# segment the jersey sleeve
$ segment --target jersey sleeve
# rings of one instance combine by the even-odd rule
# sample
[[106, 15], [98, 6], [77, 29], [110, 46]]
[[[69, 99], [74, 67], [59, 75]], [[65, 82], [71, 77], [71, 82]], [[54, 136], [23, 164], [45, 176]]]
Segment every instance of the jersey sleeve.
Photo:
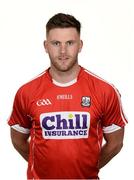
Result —
[[17, 92], [15, 96], [14, 103], [13, 102], [13, 107], [11, 115], [9, 118], [8, 123], [11, 127], [18, 131], [22, 133], [24, 133], [28, 134], [30, 132], [31, 124], [31, 120], [29, 114], [28, 116], [28, 112], [26, 102], [27, 102], [26, 97], [24, 94], [24, 93], [21, 88], [17, 91]]
[[103, 130], [104, 133], [110, 133], [115, 131], [123, 127], [127, 124], [127, 120], [124, 114], [121, 101], [121, 97], [118, 91], [115, 87], [110, 87], [106, 94], [104, 96], [104, 110], [102, 122]]

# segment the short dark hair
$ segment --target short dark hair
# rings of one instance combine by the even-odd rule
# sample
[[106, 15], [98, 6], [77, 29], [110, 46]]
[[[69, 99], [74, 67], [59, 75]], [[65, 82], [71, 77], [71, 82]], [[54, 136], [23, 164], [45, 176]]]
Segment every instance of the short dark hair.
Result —
[[59, 14], [56, 14], [52, 17], [50, 18], [46, 25], [46, 33], [48, 34], [51, 29], [58, 28], [67, 28], [71, 27], [76, 28], [77, 31], [80, 35], [81, 24], [74, 16], [67, 14], [61, 13], [57, 13]]

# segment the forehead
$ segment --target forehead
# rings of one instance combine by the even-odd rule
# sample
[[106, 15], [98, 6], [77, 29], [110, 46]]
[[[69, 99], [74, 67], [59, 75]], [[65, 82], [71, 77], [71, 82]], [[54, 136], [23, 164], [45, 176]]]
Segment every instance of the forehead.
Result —
[[68, 39], [72, 40], [75, 39], [73, 40], [79, 39], [80, 35], [75, 28], [53, 28], [55, 29], [51, 29], [47, 35], [47, 39], [50, 40], [57, 40], [61, 41], [64, 40], [68, 40]]

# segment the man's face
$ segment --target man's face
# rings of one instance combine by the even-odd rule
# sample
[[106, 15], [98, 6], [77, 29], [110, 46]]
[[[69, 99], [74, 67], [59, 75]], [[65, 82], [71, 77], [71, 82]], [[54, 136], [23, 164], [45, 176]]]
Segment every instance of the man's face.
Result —
[[51, 67], [55, 68], [56, 70], [64, 72], [70, 70], [74, 65], [78, 64], [78, 54], [81, 50], [82, 46], [82, 42], [80, 39], [80, 35], [75, 28], [57, 28], [50, 30], [48, 34], [47, 33], [47, 38], [45, 42], [45, 48], [47, 53], [48, 53], [51, 63]]

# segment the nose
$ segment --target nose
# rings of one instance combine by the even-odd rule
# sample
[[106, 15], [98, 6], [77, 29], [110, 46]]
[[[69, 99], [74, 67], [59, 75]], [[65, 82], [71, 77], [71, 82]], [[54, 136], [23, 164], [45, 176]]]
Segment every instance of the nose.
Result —
[[65, 44], [62, 44], [60, 50], [60, 51], [63, 55], [66, 51], [66, 47]]

